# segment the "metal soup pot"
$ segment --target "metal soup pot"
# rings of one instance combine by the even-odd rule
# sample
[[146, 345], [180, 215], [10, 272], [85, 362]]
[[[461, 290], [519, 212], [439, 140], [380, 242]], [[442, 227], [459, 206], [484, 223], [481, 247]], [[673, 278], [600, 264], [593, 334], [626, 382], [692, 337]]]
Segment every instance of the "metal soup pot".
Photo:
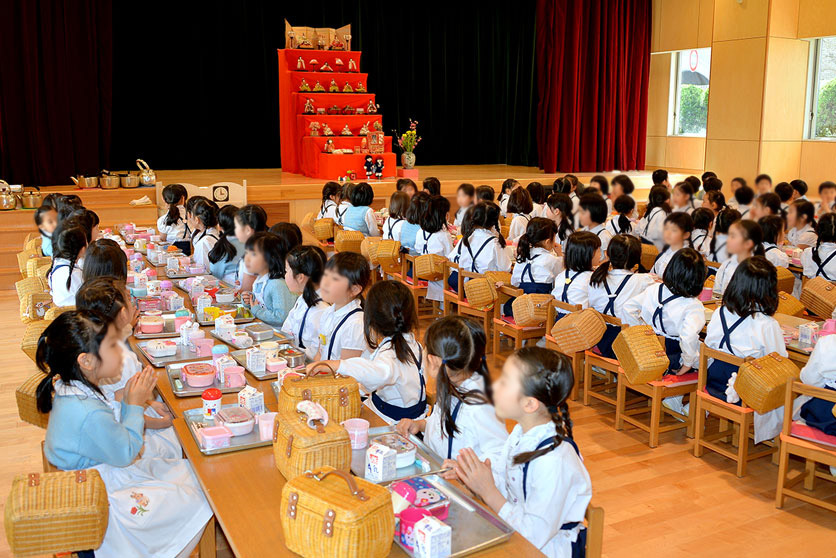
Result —
[[120, 173], [119, 176], [122, 188], [135, 188], [139, 186], [140, 182], [140, 178], [138, 174], [132, 174], [129, 172], [125, 173]]
[[136, 160], [137, 165], [140, 170], [140, 183], [144, 186], [154, 186], [156, 182], [156, 174], [145, 161], [141, 159]]
[[119, 188], [120, 184], [120, 178], [118, 175], [107, 170], [103, 170], [99, 180], [100, 184], [103, 189], [115, 189]]
[[71, 177], [71, 179], [79, 188], [86, 189], [92, 189], [98, 187], [98, 176], [85, 176], [81, 175], [77, 177]]
[[17, 199], [7, 182], [0, 180], [0, 211], [13, 210], [16, 208]]
[[20, 198], [22, 203], [22, 207], [26, 209], [36, 209], [42, 204], [42, 195], [38, 186], [31, 186], [29, 187], [25, 187], [20, 195]]

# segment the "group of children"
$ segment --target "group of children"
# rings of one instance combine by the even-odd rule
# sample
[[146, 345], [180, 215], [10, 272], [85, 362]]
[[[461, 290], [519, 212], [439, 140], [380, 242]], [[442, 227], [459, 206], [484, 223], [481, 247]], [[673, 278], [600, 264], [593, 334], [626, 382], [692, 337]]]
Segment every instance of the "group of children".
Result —
[[[268, 229], [266, 212], [257, 205], [217, 207], [210, 199], [189, 196], [181, 185], [167, 185], [162, 194], [169, 207], [156, 224], [159, 231], [221, 279], [235, 286], [255, 317], [293, 335], [314, 367], [325, 361], [335, 372], [358, 379], [368, 407], [403, 434], [416, 434], [443, 459], [449, 477], [461, 480], [501, 517], [549, 556], [569, 556], [584, 544], [583, 516], [591, 496], [591, 483], [573, 436], [567, 400], [574, 380], [569, 359], [532, 344], [512, 354], [493, 383], [486, 362], [486, 331], [470, 320], [454, 315], [432, 322], [420, 343], [416, 304], [408, 287], [397, 281], [371, 281], [370, 263], [359, 253], [341, 252], [329, 257], [317, 246], [303, 245], [299, 226], [282, 222]], [[665, 171], [655, 171], [647, 205], [639, 216], [631, 178], [595, 176], [585, 188], [572, 175], [557, 179], [550, 187], [505, 180], [497, 200], [491, 186], [460, 185], [454, 219], [436, 178], [425, 179], [421, 192], [411, 179], [399, 180], [381, 231], [370, 206], [375, 195], [369, 184], [325, 184], [318, 218], [331, 218], [344, 228], [399, 241], [412, 255], [439, 254], [471, 272], [511, 271], [511, 284], [526, 293], [549, 293], [564, 303], [594, 308], [629, 325], [646, 323], [665, 338], [672, 374], [690, 374], [698, 366], [700, 335], [706, 324], [700, 296], [708, 273], [707, 260], [719, 263], [714, 285], [723, 302], [708, 324], [704, 343], [742, 358], [786, 352], [780, 327], [773, 316], [777, 307], [776, 266], [788, 263], [780, 246], [788, 241], [803, 248], [804, 276], [836, 280], [836, 216], [830, 195], [817, 207], [802, 197], [807, 186], [795, 180], [787, 209], [759, 176], [756, 197], [741, 178], [735, 190], [736, 209], [726, 205], [720, 180], [711, 173], [670, 186]], [[98, 468], [111, 498], [111, 521], [99, 556], [189, 555], [212, 512], [171, 430], [171, 413], [152, 395], [156, 376], [150, 366], [144, 369], [125, 343], [139, 317], [126, 288], [127, 260], [117, 242], [99, 237], [98, 218], [75, 196], [49, 196], [36, 214], [45, 253], [54, 259], [48, 278], [55, 305], [77, 307], [60, 315], [40, 338], [36, 362], [47, 376], [38, 389], [39, 409], [51, 414], [44, 453], [59, 469]], [[740, 400], [734, 390], [735, 370], [718, 361], [709, 366], [708, 393], [734, 404]], [[820, 353], [821, 343], [802, 374], [802, 381], [836, 390], [836, 371]], [[801, 418], [834, 435], [836, 419], [815, 399], [800, 407]], [[776, 436], [780, 421], [769, 413], [755, 420], [757, 441]], [[443, 289], [458, 289], [457, 276], [429, 284], [427, 299], [443, 301]], [[650, 270], [641, 266], [642, 244], [654, 245], [660, 254]], [[597, 350], [610, 358], [617, 328], [609, 328]], [[427, 404], [427, 378], [436, 385], [436, 405]], [[517, 423], [509, 436], [504, 424], [507, 419]], [[138, 506], [152, 515], [124, 512]]]

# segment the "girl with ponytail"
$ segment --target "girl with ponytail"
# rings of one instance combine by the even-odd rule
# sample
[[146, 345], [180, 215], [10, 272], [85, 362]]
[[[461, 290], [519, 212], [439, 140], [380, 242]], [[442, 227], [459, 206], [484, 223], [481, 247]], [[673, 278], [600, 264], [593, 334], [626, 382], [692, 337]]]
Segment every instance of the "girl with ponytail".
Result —
[[192, 243], [193, 245], [193, 258], [196, 263], [204, 266], [207, 270], [211, 264], [208, 255], [220, 238], [220, 234], [217, 227], [218, 223], [218, 209], [216, 205], [208, 200], [200, 200], [193, 206], [189, 222], [189, 226], [194, 232]]
[[361, 356], [340, 360], [327, 360], [309, 365], [308, 369], [313, 370], [321, 363], [325, 363], [337, 373], [355, 378], [371, 395], [366, 404], [388, 423], [393, 424], [403, 419], [423, 419], [427, 409], [427, 401], [425, 381], [422, 371], [424, 356], [423, 350], [416, 338], [418, 322], [415, 302], [408, 288], [400, 282], [388, 280], [375, 283], [368, 292], [363, 311], [363, 331], [368, 348]]
[[737, 220], [729, 228], [726, 248], [730, 256], [719, 268], [715, 277], [714, 292], [720, 295], [724, 293], [735, 271], [740, 263], [753, 256], [765, 256], [765, 251], [763, 245], [763, 233], [759, 224], [751, 220]]
[[237, 239], [235, 232], [235, 217], [239, 209], [233, 205], [225, 205], [218, 213], [218, 224], [220, 231], [219, 238], [208, 254], [208, 259], [210, 263], [209, 270], [213, 276], [234, 286], [239, 280], [238, 274], [239, 264], [244, 255], [245, 245]]
[[[424, 441], [436, 454], [445, 458], [444, 467], [453, 467], [460, 450], [464, 448], [472, 448], [481, 459], [497, 457], [507, 437], [505, 424], [498, 420], [492, 404], [490, 378], [485, 357], [487, 339], [484, 331], [478, 323], [461, 316], [452, 315], [433, 322], [427, 330], [425, 337], [427, 352], [424, 370], [436, 383], [436, 403], [430, 416], [424, 420], [402, 419], [396, 426], [396, 431], [405, 436], [422, 432]], [[447, 478], [455, 478], [455, 472], [446, 473]]]
[[281, 331], [293, 335], [299, 348], [305, 351], [309, 359], [313, 359], [319, 349], [319, 327], [321, 314], [329, 305], [320, 298], [318, 291], [327, 259], [323, 251], [317, 246], [302, 245], [292, 249], [285, 259], [285, 280], [291, 293], [299, 296], [281, 327]]
[[820, 276], [831, 282], [836, 282], [836, 213], [826, 213], [820, 219], [817, 226], [818, 237], [815, 246], [804, 249], [801, 258], [804, 276], [811, 278]]
[[84, 256], [88, 243], [88, 237], [83, 227], [71, 225], [71, 219], [59, 224], [53, 236], [53, 259], [51, 268], [48, 275], [48, 280], [53, 301], [56, 306], [75, 306], [75, 295], [83, 281]]
[[546, 211], [547, 217], [553, 220], [558, 225], [557, 234], [555, 238], [555, 245], [559, 247], [558, 255], [561, 255], [569, 236], [574, 232], [573, 221], [573, 203], [568, 194], [554, 193], [547, 198], [546, 205]]
[[188, 240], [186, 232], [186, 213], [185, 206], [188, 195], [186, 188], [181, 184], [170, 184], [165, 186], [162, 192], [163, 199], [168, 205], [168, 211], [157, 220], [157, 229], [161, 235], [165, 235], [168, 242], [172, 242]]
[[[471, 207], [466, 213], [461, 228], [462, 240], [445, 256], [452, 262], [458, 264], [459, 268], [474, 273], [483, 273], [487, 271], [511, 271], [511, 262], [505, 250], [505, 239], [499, 231], [499, 222], [500, 210], [498, 205], [492, 202], [481, 202]], [[448, 277], [448, 286], [455, 292], [458, 288], [458, 271], [452, 271]]]
[[631, 216], [635, 214], [636, 208], [636, 203], [633, 197], [625, 194], [615, 199], [614, 206], [614, 210], [616, 214], [613, 218], [609, 220], [606, 227], [613, 235], [622, 234], [633, 234], [634, 226], [631, 220]]
[[518, 350], [505, 361], [500, 378], [493, 384], [493, 396], [497, 417], [517, 423], [497, 458], [482, 461], [472, 449], [466, 448], [459, 453], [455, 469], [457, 476], [495, 512], [547, 556], [583, 556], [586, 534], [583, 525], [584, 514], [591, 497], [591, 481], [577, 446], [572, 437], [572, 428], [567, 399], [575, 382], [569, 357], [547, 349], [531, 346]]
[[[58, 316], [40, 337], [36, 357], [37, 366], [48, 376], [38, 385], [37, 400], [39, 411], [50, 413], [43, 453], [51, 464], [62, 470], [96, 469], [104, 481], [108, 499], [108, 528], [100, 547], [95, 549], [96, 556], [166, 556], [189, 555], [212, 512], [187, 461], [181, 458], [157, 456], [148, 446], [148, 439], [144, 438], [146, 401], [152, 400], [158, 374], [149, 365], [126, 382], [120, 403], [108, 398], [99, 385], [121, 377], [123, 359], [120, 328], [103, 314], [81, 311], [69, 311]], [[146, 514], [139, 525], [136, 520], [137, 496], [144, 494], [151, 496], [153, 513]]]
[[[639, 264], [641, 257], [641, 243], [636, 236], [623, 234], [614, 236], [607, 249], [607, 260], [597, 267], [590, 278], [589, 295], [589, 306], [602, 313], [625, 321], [627, 317], [623, 310], [625, 303], [633, 297], [641, 295], [654, 281], [649, 273], [633, 273], [633, 269]], [[615, 358], [611, 345], [621, 328], [608, 325], [605, 335], [597, 346], [602, 355], [607, 358]]]
[[261, 206], [249, 204], [240, 208], [235, 215], [235, 236], [239, 243], [245, 248], [240, 251], [242, 256], [239, 261], [237, 273], [239, 292], [245, 292], [250, 291], [255, 280], [256, 276], [248, 272], [244, 257], [246, 244], [250, 237], [259, 232], [267, 232], [267, 215], [265, 210]]
[[[537, 293], [542, 294], [550, 293], [554, 287], [555, 277], [563, 271], [563, 259], [554, 254], [554, 240], [557, 233], [557, 226], [553, 220], [539, 217], [534, 217], [529, 223], [524, 234], [518, 240], [515, 265], [512, 273], [511, 282], [512, 286], [522, 289], [525, 294]], [[503, 310], [504, 315], [512, 316], [513, 297], [505, 303]]]

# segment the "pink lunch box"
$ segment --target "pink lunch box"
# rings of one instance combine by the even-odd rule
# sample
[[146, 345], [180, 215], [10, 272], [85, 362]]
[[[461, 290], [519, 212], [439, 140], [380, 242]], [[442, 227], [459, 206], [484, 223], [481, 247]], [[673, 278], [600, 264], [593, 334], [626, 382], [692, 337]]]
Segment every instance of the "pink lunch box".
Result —
[[226, 447], [229, 447], [232, 433], [229, 429], [224, 426], [220, 425], [219, 426], [205, 427], [199, 430], [199, 435], [201, 442], [201, 446], [206, 450], [218, 449]]

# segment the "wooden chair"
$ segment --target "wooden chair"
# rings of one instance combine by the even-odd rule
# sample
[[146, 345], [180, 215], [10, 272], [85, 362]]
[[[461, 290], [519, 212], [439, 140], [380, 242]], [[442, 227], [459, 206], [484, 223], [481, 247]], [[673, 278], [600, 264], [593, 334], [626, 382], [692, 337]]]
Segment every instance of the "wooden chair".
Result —
[[502, 312], [503, 304], [511, 298], [518, 297], [524, 294], [524, 290], [507, 285], [504, 285], [497, 290], [498, 298], [493, 307], [493, 325], [494, 329], [493, 342], [493, 348], [494, 354], [499, 354], [501, 339], [502, 334], [514, 340], [514, 350], [522, 348], [525, 340], [534, 339], [541, 339], [546, 333], [546, 326], [532, 326], [526, 327], [517, 325], [512, 316], [503, 316]]
[[[584, 405], [589, 406], [591, 398], [597, 399], [615, 407], [617, 400], [617, 389], [618, 375], [623, 372], [617, 360], [605, 357], [592, 350], [586, 350], [584, 357], [585, 362], [583, 382], [585, 387], [583, 401]], [[623, 328], [621, 321], [617, 318], [605, 314], [601, 314], [606, 324]], [[604, 372], [602, 373], [593, 369], [594, 367]]]
[[[458, 314], [464, 316], [469, 316], [475, 318], [481, 322], [487, 339], [491, 339], [491, 321], [493, 314], [493, 308], [497, 305], [498, 301], [492, 306], [485, 308], [471, 306], [465, 297], [463, 288], [465, 279], [483, 278], [483, 275], [459, 269], [459, 275], [458, 279], [459, 293]], [[489, 352], [492, 346], [489, 342], [485, 350]]]
[[[414, 273], [414, 265], [416, 257], [409, 254], [403, 254], [401, 261], [402, 265], [400, 275], [397, 279], [409, 289], [413, 297], [417, 312], [421, 299], [426, 300], [428, 286], [428, 282], [418, 278], [408, 276], [411, 269]], [[433, 301], [433, 314], [437, 313], [437, 302]], [[421, 317], [428, 317], [426, 316], [418, 316]]]
[[602, 554], [604, 522], [604, 509], [600, 507], [595, 506], [590, 502], [587, 508], [585, 515], [587, 529], [586, 550], [586, 558], [601, 558]]
[[[694, 372], [680, 376], [670, 375], [658, 380], [642, 384], [632, 384], [623, 373], [618, 379], [616, 413], [616, 429], [621, 430], [625, 421], [649, 434], [649, 445], [652, 449], [658, 446], [660, 434], [685, 428], [687, 437], [692, 438], [694, 429], [693, 412], [686, 416], [661, 404], [665, 398], [671, 397], [684, 396], [692, 393], [696, 390], [698, 381], [698, 373]], [[643, 406], [627, 408], [627, 389], [640, 393], [648, 399], [649, 407]], [[673, 416], [674, 422], [664, 423], [665, 415]], [[651, 413], [647, 422], [637, 417]]]
[[[692, 402], [690, 413], [695, 419], [694, 434], [695, 438], [694, 453], [695, 457], [701, 457], [706, 448], [737, 462], [737, 477], [744, 477], [748, 461], [776, 453], [777, 446], [772, 444], [767, 449], [755, 451], [749, 449], [750, 431], [753, 427], [754, 409], [729, 403], [712, 396], [706, 391], [708, 359], [715, 358], [738, 367], [743, 363], [743, 359], [701, 344], [700, 359], [696, 396]], [[717, 415], [721, 421], [718, 432], [710, 434], [705, 434], [706, 413]], [[727, 440], [731, 440], [732, 450], [721, 443]]]
[[[827, 466], [836, 467], [836, 436], [828, 435], [817, 429], [792, 421], [792, 413], [785, 412], [783, 429], [780, 438], [779, 470], [776, 497], [776, 507], [781, 509], [787, 496], [836, 512], [836, 504], [817, 497], [791, 488], [803, 480], [805, 490], [813, 491], [816, 478], [822, 478], [836, 483], [836, 477], [826, 472], [817, 470], [817, 464], [821, 463]], [[787, 390], [784, 409], [791, 409], [796, 396], [806, 395], [836, 403], [836, 392], [806, 385], [798, 381], [787, 382]], [[790, 454], [803, 458], [807, 462], [804, 471], [790, 472], [789, 461]]]
[[575, 305], [564, 303], [555, 299], [549, 306], [546, 327], [547, 331], [545, 337], [546, 347], [566, 355], [572, 359], [572, 364], [575, 381], [571, 393], [571, 397], [573, 401], [577, 401], [581, 384], [583, 379], [583, 372], [584, 352], [579, 352], [572, 354], [563, 353], [559, 348], [554, 338], [551, 333], [553, 326], [556, 321], [555, 313], [555, 309], [559, 309], [564, 313], [569, 313], [581, 310], [583, 305]]
[[445, 265], [444, 274], [444, 308], [443, 312], [444, 316], [452, 315], [457, 313], [460, 302], [460, 293], [464, 294], [463, 287], [464, 282], [461, 274], [458, 274], [458, 292], [454, 292], [449, 286], [449, 277], [454, 270], [458, 273], [459, 267], [456, 263], [448, 261]]

